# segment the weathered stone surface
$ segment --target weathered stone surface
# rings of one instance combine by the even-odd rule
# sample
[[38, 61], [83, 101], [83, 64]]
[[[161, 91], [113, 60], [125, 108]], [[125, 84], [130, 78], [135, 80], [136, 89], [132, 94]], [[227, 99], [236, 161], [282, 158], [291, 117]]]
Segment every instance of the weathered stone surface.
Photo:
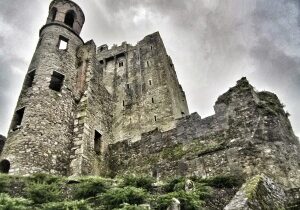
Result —
[[106, 160], [112, 175], [127, 173], [139, 173], [154, 174], [161, 177], [178, 176], [199, 176], [204, 177], [222, 174], [239, 174], [250, 177], [263, 172], [287, 187], [300, 186], [299, 164], [300, 160], [300, 148], [298, 139], [293, 133], [290, 123], [284, 110], [276, 95], [268, 92], [256, 92], [244, 77], [237, 84], [226, 93], [219, 97], [215, 105], [216, 114], [202, 120], [197, 113], [179, 119], [176, 124], [176, 128], [165, 132], [155, 130], [143, 134], [141, 141], [131, 143], [125, 141], [109, 145]]
[[174, 198], [172, 198], [172, 202], [168, 208], [166, 209], [169, 210], [180, 210], [181, 209], [180, 206], [180, 201], [178, 199]]
[[257, 175], [251, 179], [246, 182], [236, 194], [235, 196], [225, 208], [225, 210], [256, 210], [279, 209], [285, 209], [286, 205], [287, 199], [286, 195], [282, 187], [273, 182], [271, 179], [263, 175]]
[[0, 134], [0, 156], [1, 154], [1, 153], [3, 149], [6, 139], [5, 137]]

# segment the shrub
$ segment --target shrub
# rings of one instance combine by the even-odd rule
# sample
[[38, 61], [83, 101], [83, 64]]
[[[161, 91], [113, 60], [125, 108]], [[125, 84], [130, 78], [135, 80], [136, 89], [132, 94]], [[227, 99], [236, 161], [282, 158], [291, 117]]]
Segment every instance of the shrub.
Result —
[[52, 184], [56, 183], [57, 184], [62, 181], [62, 178], [60, 177], [47, 174], [40, 173], [36, 173], [29, 177], [29, 179], [31, 182], [38, 183]]
[[223, 176], [218, 176], [210, 178], [204, 179], [203, 182], [207, 184], [209, 186], [217, 188], [228, 188], [237, 187], [241, 186], [244, 181], [244, 179], [240, 177], [229, 175], [225, 175]]
[[188, 210], [196, 210], [200, 209], [204, 201], [200, 200], [198, 195], [197, 192], [186, 192], [182, 190], [176, 192], [172, 192], [164, 195], [155, 196], [153, 200], [152, 201], [152, 207], [156, 210], [164, 210], [168, 208], [172, 202], [172, 198], [176, 198], [180, 201], [181, 209]]
[[26, 210], [30, 209], [29, 206], [31, 205], [31, 201], [28, 200], [23, 198], [13, 198], [6, 194], [0, 194], [0, 209], [3, 210]]
[[0, 193], [6, 193], [8, 192], [8, 188], [10, 183], [10, 178], [9, 176], [4, 174], [0, 174]]
[[135, 205], [131, 205], [125, 204], [127, 205], [122, 205], [122, 207], [117, 209], [113, 209], [116, 210], [148, 210], [146, 208], [141, 206]]
[[177, 177], [172, 179], [171, 179], [167, 181], [167, 183], [164, 187], [164, 191], [167, 192], [174, 192], [176, 190], [175, 187], [178, 188], [180, 188], [180, 185], [182, 185], [182, 182], [184, 187], [185, 179], [184, 177]]
[[125, 203], [132, 204], [142, 204], [146, 202], [146, 198], [149, 196], [147, 192], [143, 189], [132, 187], [126, 186], [128, 187], [120, 188], [113, 188], [109, 190], [100, 196], [101, 203], [106, 206], [106, 210], [107, 209], [119, 208], [121, 204]]
[[82, 180], [80, 181], [82, 182], [76, 185], [75, 185], [73, 193], [74, 193], [74, 198], [77, 199], [84, 199], [97, 196], [97, 194], [105, 192], [108, 188], [109, 187], [105, 184], [105, 180], [97, 177], [98, 178], [90, 178]]
[[142, 188], [148, 190], [148, 191], [152, 189], [152, 184], [155, 183], [155, 179], [153, 177], [145, 175], [137, 175], [139, 176], [132, 175], [128, 175], [123, 177], [123, 185], [126, 186], [132, 186], [138, 188]]
[[92, 208], [84, 201], [63, 201], [65, 202], [48, 203], [43, 205], [42, 208], [44, 210], [92, 210]]
[[41, 204], [49, 202], [53, 202], [60, 201], [61, 199], [61, 192], [58, 185], [52, 184], [51, 185], [43, 183], [30, 183], [32, 184], [28, 185], [27, 186], [25, 189], [27, 198], [32, 200], [35, 204]]

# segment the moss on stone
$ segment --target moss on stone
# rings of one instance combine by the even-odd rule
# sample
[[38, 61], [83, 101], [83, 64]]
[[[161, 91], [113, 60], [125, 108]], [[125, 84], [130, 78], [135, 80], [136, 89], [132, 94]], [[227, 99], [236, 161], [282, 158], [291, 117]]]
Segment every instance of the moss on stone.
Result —
[[263, 177], [262, 175], [258, 175], [256, 176], [255, 176], [248, 181], [246, 183], [243, 187], [243, 189], [248, 199], [251, 200], [253, 199], [256, 193], [256, 191], [260, 182], [261, 182]]

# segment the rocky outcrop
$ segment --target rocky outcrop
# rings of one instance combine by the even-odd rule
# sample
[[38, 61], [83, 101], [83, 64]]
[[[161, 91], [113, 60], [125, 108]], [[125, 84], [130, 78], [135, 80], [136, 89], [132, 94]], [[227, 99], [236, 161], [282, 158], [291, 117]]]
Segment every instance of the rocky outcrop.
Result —
[[278, 209], [285, 209], [287, 198], [285, 192], [282, 187], [275, 183], [269, 178], [264, 175], [257, 175], [245, 183], [230, 202], [225, 208], [225, 210], [255, 210]]
[[6, 140], [6, 138], [0, 134], [0, 155], [2, 151]]

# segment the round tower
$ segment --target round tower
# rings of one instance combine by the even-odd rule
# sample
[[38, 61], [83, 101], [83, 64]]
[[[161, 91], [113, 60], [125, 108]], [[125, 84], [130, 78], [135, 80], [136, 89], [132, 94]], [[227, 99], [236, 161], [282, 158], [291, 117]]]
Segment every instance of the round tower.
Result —
[[27, 74], [25, 78], [13, 118], [6, 143], [0, 158], [0, 172], [7, 173], [25, 175], [40, 172], [64, 175], [67, 175], [70, 159], [75, 107], [74, 93], [76, 85], [76, 67], [78, 64], [76, 56], [76, 50], [84, 43], [79, 36], [85, 20], [84, 14], [79, 6], [73, 2], [68, 0], [53, 0], [49, 8], [49, 13], [46, 24], [40, 29], [40, 37]]

